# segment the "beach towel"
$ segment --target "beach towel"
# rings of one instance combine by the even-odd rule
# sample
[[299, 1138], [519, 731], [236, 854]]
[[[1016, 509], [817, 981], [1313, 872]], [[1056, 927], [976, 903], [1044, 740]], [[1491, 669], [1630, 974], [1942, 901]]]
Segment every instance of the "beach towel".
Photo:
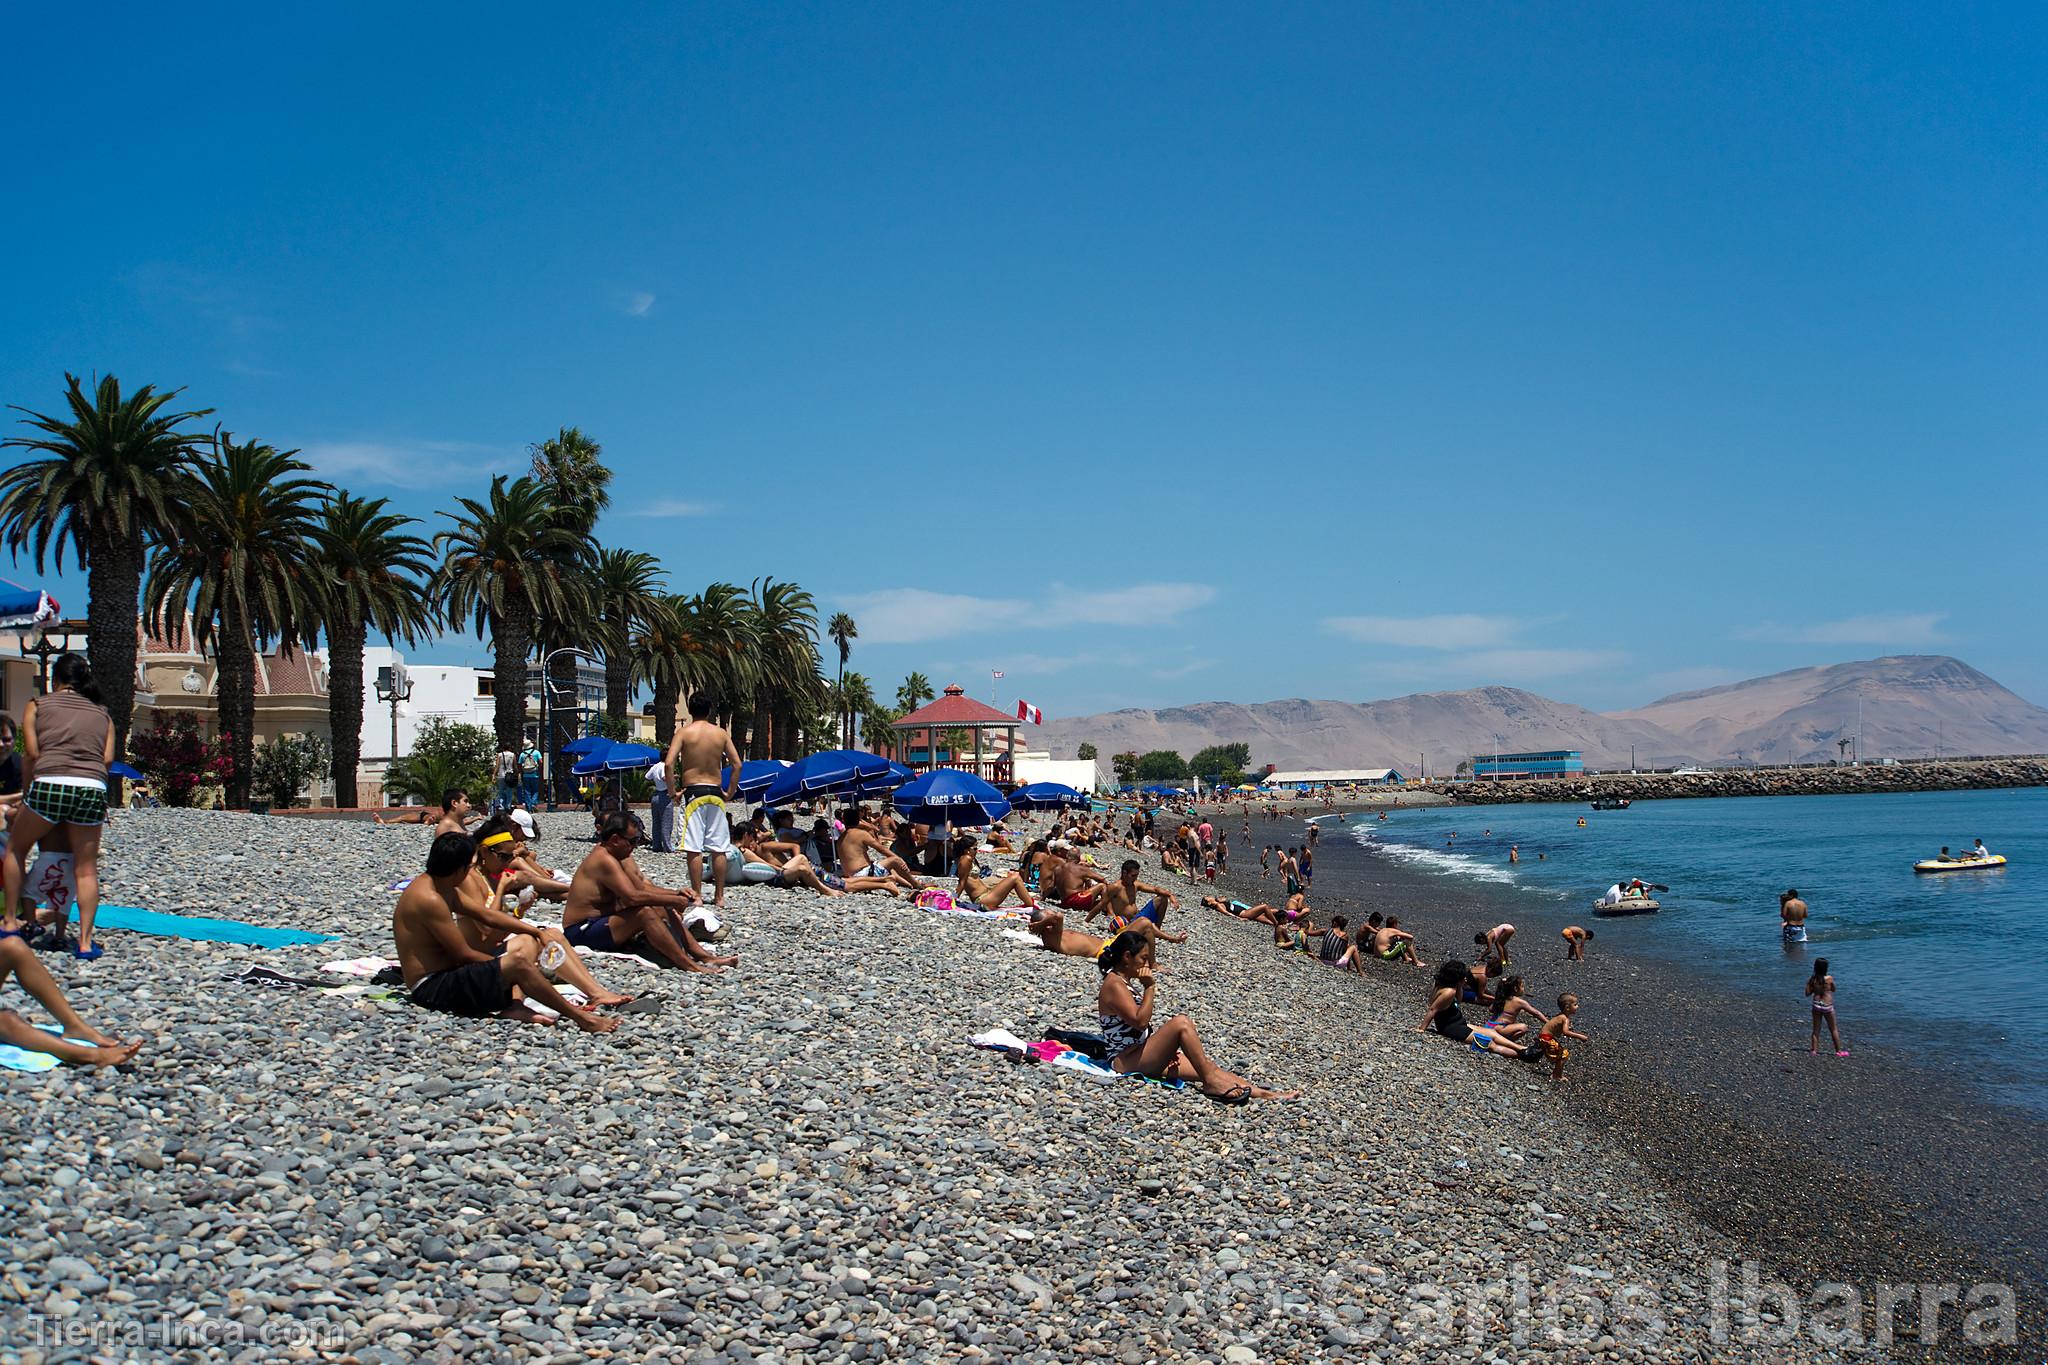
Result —
[[[21, 1048], [11, 1044], [0, 1044], [0, 1067], [27, 1072], [38, 1072], [50, 1070], [62, 1065], [58, 1058], [49, 1053]], [[41, 1030], [52, 1035], [61, 1035], [58, 1026], [44, 1024], [35, 1026]], [[88, 1046], [93, 1046], [88, 1040], [68, 1040]]]
[[327, 972], [345, 976], [374, 977], [386, 969], [401, 969], [401, 964], [396, 958], [366, 957], [356, 959], [335, 961], [322, 964], [321, 970]]
[[1045, 946], [1037, 936], [1029, 932], [1012, 928], [1006, 928], [1001, 931], [1002, 936], [1017, 943], [1021, 946], [1034, 949], [1041, 949]]
[[1005, 1029], [997, 1029], [970, 1036], [969, 1042], [973, 1046], [990, 1050], [1021, 1053], [1027, 1051], [1028, 1046], [1023, 1039]]
[[113, 929], [192, 941], [227, 943], [267, 948], [332, 941], [333, 936], [292, 929], [282, 929], [225, 919], [181, 915], [104, 903], [98, 907], [95, 930]]

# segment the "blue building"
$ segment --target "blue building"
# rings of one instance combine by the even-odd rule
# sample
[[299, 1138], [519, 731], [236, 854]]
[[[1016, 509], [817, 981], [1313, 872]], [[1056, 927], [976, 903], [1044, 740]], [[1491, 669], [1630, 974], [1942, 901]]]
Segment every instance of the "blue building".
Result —
[[1545, 751], [1538, 752], [1474, 755], [1472, 769], [1475, 778], [1481, 780], [1568, 778], [1583, 776], [1584, 768], [1582, 751]]

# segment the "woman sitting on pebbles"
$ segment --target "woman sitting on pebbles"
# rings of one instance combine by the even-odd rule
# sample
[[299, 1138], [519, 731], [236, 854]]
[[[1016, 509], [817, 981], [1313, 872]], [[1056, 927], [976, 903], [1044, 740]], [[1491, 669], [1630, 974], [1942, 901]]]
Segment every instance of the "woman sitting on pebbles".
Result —
[[956, 840], [953, 852], [960, 898], [968, 900], [984, 910], [991, 911], [999, 909], [1010, 895], [1015, 894], [1027, 909], [1038, 910], [1038, 903], [1018, 872], [1012, 870], [995, 882], [988, 882], [979, 876], [977, 863], [978, 843], [973, 837]]
[[1523, 1059], [1523, 1049], [1506, 1040], [1491, 1028], [1473, 1028], [1465, 1017], [1459, 1000], [1471, 974], [1465, 963], [1448, 960], [1439, 967], [1430, 1004], [1416, 1030], [1425, 1033], [1433, 1031], [1454, 1042], [1465, 1043], [1475, 1052], [1492, 1052], [1503, 1057]]
[[1197, 1079], [1205, 1095], [1219, 1103], [1237, 1105], [1252, 1099], [1299, 1099], [1300, 1091], [1274, 1091], [1217, 1066], [1205, 1053], [1192, 1020], [1177, 1014], [1156, 1027], [1152, 1021], [1158, 994], [1150, 941], [1140, 933], [1125, 930], [1112, 939], [1096, 960], [1104, 976], [1098, 992], [1098, 1017], [1109, 1064], [1114, 1071], [1172, 1080]]

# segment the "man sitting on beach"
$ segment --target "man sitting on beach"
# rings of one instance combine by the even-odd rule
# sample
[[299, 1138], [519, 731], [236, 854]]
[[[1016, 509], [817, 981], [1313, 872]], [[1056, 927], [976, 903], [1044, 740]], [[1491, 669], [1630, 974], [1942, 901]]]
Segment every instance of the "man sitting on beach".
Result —
[[398, 898], [393, 917], [393, 938], [412, 1002], [429, 1009], [470, 1017], [496, 1016], [531, 1023], [553, 1023], [527, 1006], [527, 1001], [537, 1002], [591, 1033], [616, 1030], [619, 1022], [573, 1005], [549, 983], [539, 964], [540, 942], [524, 934], [511, 938], [495, 956], [472, 945], [457, 927], [476, 860], [476, 844], [466, 833], [438, 834], [429, 851], [424, 876], [413, 878]]
[[1048, 850], [1050, 859], [1043, 877], [1042, 896], [1067, 909], [1087, 911], [1096, 903], [1106, 882], [1103, 875], [1082, 863], [1072, 849], [1060, 844], [1052, 844]]
[[[1121, 867], [1119, 880], [1105, 883], [1101, 892], [1088, 907], [1085, 918], [1090, 922], [1098, 914], [1107, 913], [1115, 931], [1122, 932], [1140, 918], [1149, 919], [1155, 927], [1158, 937], [1174, 943], [1184, 943], [1187, 936], [1172, 934], [1164, 930], [1164, 913], [1178, 905], [1177, 896], [1165, 889], [1141, 883], [1136, 878], [1141, 865], [1135, 860], [1126, 860]], [[1140, 891], [1153, 897], [1141, 910], [1136, 903]]]
[[1406, 961], [1417, 967], [1425, 966], [1414, 951], [1415, 935], [1401, 928], [1399, 917], [1388, 917], [1383, 924], [1373, 924], [1379, 917], [1376, 911], [1367, 921], [1373, 932], [1371, 951], [1383, 961]]
[[[467, 793], [461, 789], [452, 787], [444, 790], [439, 815], [432, 818], [435, 836], [448, 833], [465, 833], [469, 824], [481, 816], [473, 810]], [[423, 808], [388, 818], [373, 811], [373, 819], [379, 824], [429, 823], [429, 808]]]
[[894, 889], [917, 891], [922, 887], [909, 865], [891, 851], [885, 841], [863, 823], [863, 813], [858, 806], [848, 806], [841, 814], [844, 831], [839, 838], [837, 851], [842, 875], [852, 890], [856, 879], [863, 878], [882, 883]]
[[577, 868], [564, 909], [563, 933], [571, 944], [597, 951], [627, 951], [637, 943], [677, 968], [712, 975], [737, 962], [737, 956], [716, 957], [700, 946], [682, 917], [700, 901], [694, 893], [659, 889], [647, 881], [633, 861], [632, 850], [642, 840], [631, 817], [616, 813], [607, 817], [596, 845]]

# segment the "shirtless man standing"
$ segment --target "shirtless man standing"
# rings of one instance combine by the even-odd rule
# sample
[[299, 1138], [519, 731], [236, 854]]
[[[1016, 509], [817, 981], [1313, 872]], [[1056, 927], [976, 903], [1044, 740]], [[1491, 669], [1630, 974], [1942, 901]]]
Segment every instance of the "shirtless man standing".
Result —
[[539, 942], [524, 935], [512, 937], [496, 957], [471, 946], [455, 923], [476, 861], [476, 845], [466, 833], [438, 834], [428, 854], [425, 875], [413, 879], [399, 897], [393, 916], [393, 938], [412, 1002], [426, 1008], [469, 1017], [496, 1016], [531, 1023], [552, 1023], [529, 1008], [520, 998], [546, 1006], [588, 1032], [611, 1032], [619, 1023], [571, 1004], [548, 982], [539, 965]]
[[715, 974], [738, 961], [737, 957], [715, 957], [700, 946], [684, 922], [681, 914], [698, 903], [695, 893], [661, 890], [646, 881], [632, 861], [632, 849], [639, 840], [633, 820], [620, 812], [607, 815], [597, 843], [576, 870], [564, 908], [563, 933], [571, 944], [597, 951], [624, 951], [637, 940], [675, 966], [687, 971]]
[[[1089, 922], [1098, 914], [1107, 912], [1114, 928], [1119, 932], [1129, 928], [1139, 919], [1148, 919], [1154, 924], [1158, 937], [1174, 943], [1184, 943], [1187, 936], [1167, 933], [1162, 926], [1167, 909], [1177, 908], [1177, 896], [1165, 889], [1141, 883], [1137, 879], [1140, 864], [1135, 860], [1126, 860], [1121, 867], [1119, 880], [1105, 883], [1101, 893], [1087, 909], [1086, 918]], [[1154, 897], [1142, 910], [1137, 907], [1137, 896], [1141, 891]]]
[[1780, 895], [1781, 937], [1784, 946], [1791, 947], [1807, 942], [1806, 925], [1808, 907], [1795, 889], [1788, 889]]
[[[710, 719], [717, 702], [708, 692], [699, 692], [689, 700], [690, 721], [677, 729], [664, 758], [665, 770], [682, 806], [683, 848], [687, 857], [692, 894], [701, 899], [705, 854], [711, 855], [714, 866], [714, 907], [723, 909], [729, 864], [733, 851], [725, 809], [726, 802], [737, 799], [741, 761], [730, 735]], [[723, 776], [721, 769], [730, 769], [729, 783]]]

